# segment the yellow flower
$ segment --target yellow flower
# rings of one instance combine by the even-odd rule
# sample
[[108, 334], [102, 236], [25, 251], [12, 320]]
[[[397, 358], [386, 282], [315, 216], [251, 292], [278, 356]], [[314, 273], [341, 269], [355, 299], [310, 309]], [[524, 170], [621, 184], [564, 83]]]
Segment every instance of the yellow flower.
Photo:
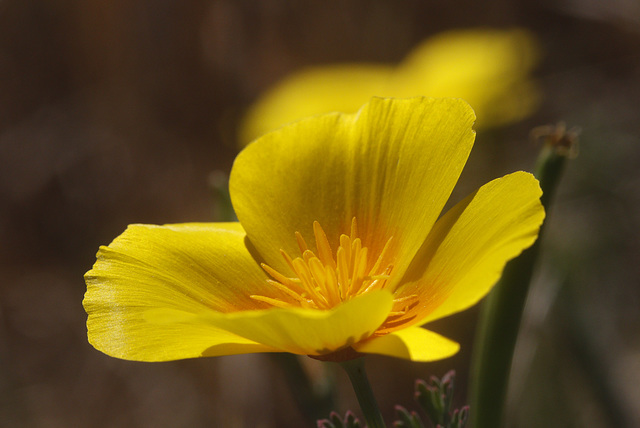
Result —
[[538, 102], [538, 90], [528, 76], [537, 59], [537, 47], [533, 35], [521, 29], [503, 30], [477, 29], [442, 33], [423, 42], [396, 67], [379, 64], [352, 64], [334, 65], [312, 68], [293, 74], [265, 93], [249, 110], [240, 127], [240, 141], [243, 146], [255, 138], [284, 124], [301, 118], [334, 111], [353, 113], [373, 96], [398, 97], [428, 96], [433, 97], [459, 97], [465, 99], [478, 113], [480, 127], [498, 126], [521, 119], [532, 113]]
[[333, 113], [303, 120], [257, 139], [238, 155], [230, 175], [230, 193], [240, 223], [206, 223], [157, 226], [132, 225], [109, 245], [99, 250], [96, 263], [85, 277], [88, 286], [85, 298], [89, 341], [104, 353], [124, 359], [154, 361], [255, 352], [286, 352], [324, 359], [347, 359], [358, 353], [376, 353], [420, 361], [439, 359], [455, 354], [459, 345], [419, 326], [465, 309], [483, 297], [498, 279], [506, 262], [534, 242], [545, 214], [539, 200], [541, 193], [537, 180], [526, 172], [516, 172], [484, 185], [440, 217], [441, 212], [463, 168], [474, 142], [474, 113], [463, 100], [415, 98], [401, 100], [375, 98], [355, 115]]

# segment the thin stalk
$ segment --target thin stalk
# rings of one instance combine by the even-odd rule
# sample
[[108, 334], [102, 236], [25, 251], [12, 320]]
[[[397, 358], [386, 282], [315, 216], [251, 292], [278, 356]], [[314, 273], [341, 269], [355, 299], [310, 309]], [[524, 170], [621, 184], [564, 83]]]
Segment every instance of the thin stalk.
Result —
[[[481, 311], [475, 343], [472, 363], [471, 394], [472, 428], [500, 428], [503, 424], [503, 416], [510, 369], [521, 319], [539, 249], [540, 239], [544, 229], [544, 224], [537, 242], [518, 257], [507, 264], [501, 279], [484, 302]], [[538, 179], [543, 192], [541, 201], [549, 217], [552, 197], [558, 184], [566, 160], [576, 152], [577, 136], [574, 131], [566, 131], [562, 124], [555, 127], [548, 127], [536, 137], [544, 139], [545, 144], [538, 158], [534, 174]]]
[[367, 423], [368, 428], [385, 428], [385, 424], [377, 404], [367, 377], [364, 365], [364, 358], [358, 358], [340, 362], [339, 363], [347, 373], [352, 384], [365, 419]]
[[278, 365], [284, 375], [285, 380], [292, 393], [293, 398], [307, 421], [314, 422], [329, 414], [334, 407], [335, 402], [333, 383], [331, 379], [325, 379], [326, 384], [322, 385], [318, 385], [311, 379], [302, 366], [299, 356], [286, 353], [274, 353], [272, 354], [267, 354], [272, 362]]

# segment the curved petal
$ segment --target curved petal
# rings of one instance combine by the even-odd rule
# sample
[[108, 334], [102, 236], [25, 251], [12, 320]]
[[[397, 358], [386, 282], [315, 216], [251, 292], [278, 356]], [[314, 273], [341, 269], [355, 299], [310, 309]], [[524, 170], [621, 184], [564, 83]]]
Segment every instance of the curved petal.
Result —
[[[170, 310], [127, 307], [117, 309], [107, 304], [85, 300], [85, 307], [89, 314], [87, 325], [89, 342], [98, 350], [110, 356], [123, 359], [148, 362], [165, 361], [190, 358], [264, 352], [277, 352], [277, 350], [217, 328], [194, 316], [174, 319]], [[151, 318], [148, 313], [154, 313]], [[157, 321], [161, 316], [163, 321]]]
[[402, 330], [361, 342], [353, 346], [356, 351], [363, 353], [368, 353], [385, 355], [420, 362], [425, 362], [437, 360], [449, 357], [458, 352], [459, 348], [459, 344], [428, 330], [418, 327], [411, 327], [406, 329]]
[[215, 326], [251, 340], [282, 351], [302, 355], [319, 355], [326, 354], [356, 343], [370, 336], [386, 319], [392, 307], [392, 295], [385, 291], [375, 291], [343, 303], [329, 311], [296, 308], [286, 309], [275, 309], [260, 311], [248, 311], [226, 314], [204, 313], [200, 315]]
[[540, 199], [542, 192], [536, 179], [530, 173], [516, 172], [488, 183], [456, 205], [438, 221], [406, 273], [402, 293], [417, 294], [423, 304], [414, 322], [425, 323], [467, 309], [487, 294], [499, 278], [506, 263], [534, 243], [545, 215]]
[[340, 233], [348, 234], [352, 218], [356, 216], [360, 239], [377, 256], [389, 238], [393, 236], [389, 253], [394, 255], [394, 273], [399, 277], [423, 242], [449, 196], [468, 157], [475, 135], [471, 128], [475, 117], [471, 108], [464, 101], [457, 99], [388, 99], [374, 98], [355, 115], [330, 114], [300, 121], [266, 135], [248, 146], [237, 157], [230, 175], [230, 192], [237, 215], [251, 241], [266, 261], [276, 269], [291, 272], [280, 257], [279, 250], [283, 249], [291, 254], [300, 253], [293, 232], [298, 231], [305, 237], [313, 237], [313, 222], [318, 221], [324, 229], [332, 248], [337, 248]]
[[373, 96], [393, 95], [387, 89], [393, 71], [392, 67], [378, 64], [343, 64], [312, 68], [293, 74], [279, 83], [260, 98], [247, 113], [240, 128], [240, 142], [243, 147], [254, 139], [283, 125], [303, 118], [333, 112], [354, 113]]
[[89, 341], [99, 350], [116, 357], [146, 361], [166, 360], [201, 356], [209, 348], [215, 345], [218, 353], [256, 352], [268, 348], [200, 322], [182, 321], [158, 323], [149, 321], [145, 314], [150, 311], [183, 311], [187, 313], [199, 313], [203, 311], [228, 311], [265, 308], [264, 304], [249, 298], [249, 294], [267, 292], [266, 275], [252, 257], [245, 244], [245, 233], [238, 223], [222, 224], [185, 224], [161, 226], [132, 225], [107, 247], [100, 247], [94, 267], [85, 275], [87, 290], [83, 304], [89, 316], [87, 321]]

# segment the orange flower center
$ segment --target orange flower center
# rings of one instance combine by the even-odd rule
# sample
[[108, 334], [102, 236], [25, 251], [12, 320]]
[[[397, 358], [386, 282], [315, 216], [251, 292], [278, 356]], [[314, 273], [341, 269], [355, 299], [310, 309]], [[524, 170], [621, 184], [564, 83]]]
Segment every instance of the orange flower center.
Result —
[[[388, 239], [379, 254], [371, 254], [368, 248], [362, 245], [362, 241], [357, 235], [357, 222], [353, 217], [350, 235], [342, 234], [339, 239], [339, 245], [334, 255], [324, 230], [317, 221], [312, 224], [316, 243], [316, 252], [311, 251], [300, 233], [295, 232], [301, 256], [293, 258], [282, 249], [280, 254], [296, 276], [290, 277], [263, 263], [262, 268], [273, 278], [266, 281], [280, 292], [275, 296], [251, 295], [250, 298], [281, 308], [298, 307], [328, 310], [346, 301], [375, 290], [380, 290], [386, 287], [393, 269], [393, 263], [385, 264], [392, 239]], [[408, 311], [417, 305], [417, 295], [395, 297], [393, 309], [384, 324], [378, 329], [377, 334], [383, 334], [408, 320]]]

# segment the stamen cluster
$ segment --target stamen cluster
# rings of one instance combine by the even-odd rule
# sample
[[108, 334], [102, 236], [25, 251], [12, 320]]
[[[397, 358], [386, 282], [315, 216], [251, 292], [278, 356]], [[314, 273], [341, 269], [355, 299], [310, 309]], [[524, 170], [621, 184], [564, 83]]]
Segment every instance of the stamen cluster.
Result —
[[382, 289], [390, 275], [393, 265], [381, 266], [392, 238], [388, 240], [373, 266], [369, 267], [369, 252], [367, 247], [363, 247], [361, 239], [357, 237], [357, 223], [354, 217], [352, 221], [350, 236], [341, 234], [335, 260], [325, 232], [317, 221], [313, 223], [313, 227], [317, 250], [315, 253], [309, 249], [307, 243], [299, 232], [295, 233], [302, 257], [293, 258], [283, 250], [281, 250], [282, 257], [297, 277], [292, 278], [285, 276], [265, 263], [261, 266], [273, 278], [266, 281], [284, 294], [275, 298], [265, 296], [251, 295], [253, 299], [265, 302], [277, 307], [287, 307], [298, 306], [306, 308], [329, 309], [347, 300], [371, 291]]
[[[324, 230], [317, 221], [312, 224], [316, 243], [316, 252], [311, 251], [299, 231], [295, 233], [301, 256], [293, 258], [282, 249], [281, 254], [286, 263], [294, 273], [296, 277], [288, 277], [263, 262], [262, 267], [273, 279], [267, 279], [268, 283], [281, 292], [277, 297], [254, 295], [249, 297], [280, 308], [299, 307], [325, 310], [330, 309], [343, 302], [372, 291], [385, 288], [393, 269], [393, 264], [383, 264], [388, 254], [392, 238], [388, 239], [374, 263], [368, 248], [362, 245], [362, 241], [357, 235], [357, 220], [352, 218], [350, 235], [342, 234], [339, 239], [339, 246], [334, 255]], [[392, 328], [390, 324], [397, 325], [408, 320], [404, 316], [410, 308], [417, 304], [417, 295], [394, 298], [394, 307], [382, 329]]]

